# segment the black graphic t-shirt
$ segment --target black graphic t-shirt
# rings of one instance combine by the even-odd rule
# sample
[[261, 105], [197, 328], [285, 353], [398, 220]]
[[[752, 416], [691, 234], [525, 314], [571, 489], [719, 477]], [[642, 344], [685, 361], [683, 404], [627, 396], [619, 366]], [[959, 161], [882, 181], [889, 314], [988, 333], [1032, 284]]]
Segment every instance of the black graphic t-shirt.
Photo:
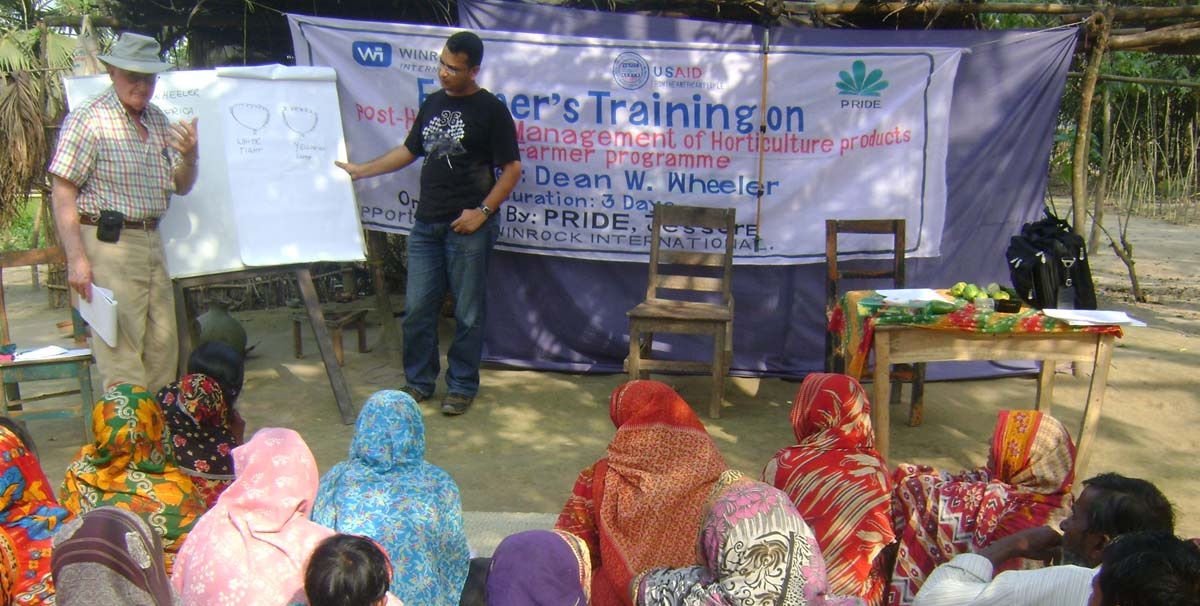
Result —
[[520, 159], [513, 120], [506, 106], [485, 88], [466, 96], [449, 96], [443, 90], [433, 93], [420, 108], [415, 122], [405, 141], [405, 146], [415, 155], [424, 157], [420, 179], [421, 191], [416, 218], [424, 222], [449, 222], [458, 217], [462, 210], [479, 206], [494, 184], [496, 168]]

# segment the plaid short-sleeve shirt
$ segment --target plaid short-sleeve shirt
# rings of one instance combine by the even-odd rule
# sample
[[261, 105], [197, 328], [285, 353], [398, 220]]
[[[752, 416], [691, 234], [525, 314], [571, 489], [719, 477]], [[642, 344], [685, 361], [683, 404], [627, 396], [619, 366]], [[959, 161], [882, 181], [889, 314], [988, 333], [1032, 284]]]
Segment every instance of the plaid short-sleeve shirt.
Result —
[[168, 145], [170, 124], [166, 115], [153, 104], [148, 104], [140, 117], [150, 136], [143, 142], [136, 126], [121, 104], [113, 88], [109, 89], [70, 113], [65, 121], [48, 171], [78, 186], [77, 208], [81, 215], [96, 215], [102, 210], [120, 210], [130, 221], [160, 217], [165, 212], [174, 189], [173, 171], [181, 159], [179, 154]]

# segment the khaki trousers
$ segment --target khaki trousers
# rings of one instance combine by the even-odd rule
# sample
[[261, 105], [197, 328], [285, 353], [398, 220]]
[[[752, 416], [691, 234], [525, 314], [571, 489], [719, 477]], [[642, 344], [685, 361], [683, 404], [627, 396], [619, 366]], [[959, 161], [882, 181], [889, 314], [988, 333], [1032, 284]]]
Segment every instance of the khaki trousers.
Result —
[[92, 337], [92, 348], [105, 389], [116, 383], [130, 383], [144, 387], [152, 394], [177, 379], [178, 339], [172, 285], [166, 269], [162, 242], [158, 230], [123, 229], [117, 243], [102, 242], [96, 239], [96, 226], [80, 225], [84, 246], [92, 266], [94, 284], [112, 290], [117, 301], [118, 319], [118, 335], [116, 347], [109, 347], [98, 335]]

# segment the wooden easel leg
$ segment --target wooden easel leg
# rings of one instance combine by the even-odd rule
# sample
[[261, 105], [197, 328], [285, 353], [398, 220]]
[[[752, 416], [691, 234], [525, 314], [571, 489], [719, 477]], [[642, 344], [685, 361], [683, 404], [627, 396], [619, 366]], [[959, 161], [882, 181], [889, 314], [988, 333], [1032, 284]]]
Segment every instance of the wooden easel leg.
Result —
[[343, 423], [348, 425], [354, 423], [356, 417], [354, 407], [350, 399], [350, 393], [340, 366], [338, 365], [332, 341], [319, 303], [319, 299], [309, 270], [306, 266], [295, 269], [295, 279], [306, 308], [311, 325], [330, 381]]
[[380, 322], [383, 329], [383, 342], [388, 351], [391, 362], [397, 368], [403, 368], [403, 361], [401, 353], [402, 341], [393, 310], [383, 269], [382, 254], [382, 249], [386, 244], [386, 237], [383, 232], [373, 231], [367, 231], [367, 237], [368, 249], [367, 262], [372, 274], [372, 280], [375, 286], [376, 306], [378, 310]]

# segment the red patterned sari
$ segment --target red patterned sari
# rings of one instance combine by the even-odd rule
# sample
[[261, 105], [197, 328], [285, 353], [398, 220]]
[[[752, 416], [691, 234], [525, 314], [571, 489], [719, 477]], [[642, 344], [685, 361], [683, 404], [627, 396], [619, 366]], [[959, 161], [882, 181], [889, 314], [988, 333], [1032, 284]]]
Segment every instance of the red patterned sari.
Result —
[[[926, 578], [934, 568], [961, 553], [978, 550], [995, 540], [1028, 528], [1056, 524], [1071, 510], [1075, 447], [1066, 429], [1054, 418], [1035, 411], [1016, 410], [999, 412], [987, 467], [951, 474], [934, 470], [930, 467], [901, 464], [894, 473], [893, 518], [899, 546], [887, 600], [887, 604], [910, 604]], [[1017, 568], [1022, 561], [1014, 560], [1003, 564], [996, 572]]]
[[586, 540], [593, 559], [592, 602], [594, 606], [630, 605], [629, 582], [638, 573], [654, 567], [682, 567], [696, 564], [702, 509], [711, 489], [728, 466], [690, 406], [672, 388], [655, 381], [631, 381], [614, 390], [610, 403], [610, 416], [617, 429], [604, 457], [579, 475], [572, 493], [555, 526]]
[[54, 604], [54, 587], [52, 579], [50, 560], [53, 536], [72, 516], [55, 498], [52, 488], [34, 453], [16, 432], [6, 427], [0, 427], [0, 528], [0, 550], [11, 567], [4, 576], [9, 576], [0, 602], [24, 605]]
[[874, 447], [874, 435], [870, 419], [870, 405], [860, 384], [853, 378], [840, 374], [812, 373], [805, 378], [795, 397], [790, 417], [798, 444], [780, 450], [764, 468], [762, 479], [787, 493], [801, 515], [814, 532], [828, 568], [829, 590], [834, 594], [858, 596], [872, 606], [881, 605], [886, 587], [886, 572], [877, 561], [880, 553], [894, 538], [891, 517], [891, 482], [886, 464]]

